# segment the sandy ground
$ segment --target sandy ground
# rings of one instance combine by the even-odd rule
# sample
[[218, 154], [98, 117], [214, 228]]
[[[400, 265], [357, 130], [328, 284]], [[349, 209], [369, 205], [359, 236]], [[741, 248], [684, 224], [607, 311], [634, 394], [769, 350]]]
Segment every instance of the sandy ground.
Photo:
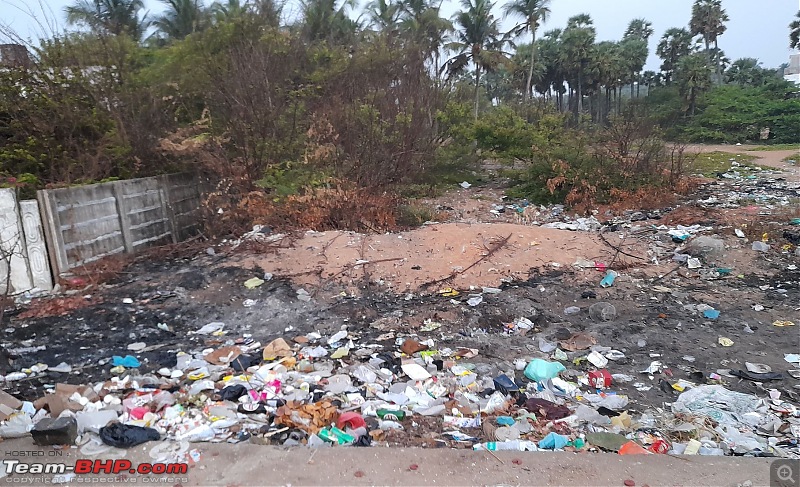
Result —
[[[365, 272], [394, 292], [415, 292], [425, 283], [460, 273], [446, 285], [461, 289], [477, 286], [499, 286], [504, 279], [526, 280], [531, 269], [551, 268], [568, 268], [580, 258], [607, 263], [612, 262], [616, 251], [607, 245], [593, 232], [574, 232], [505, 223], [482, 224], [446, 223], [430, 225], [409, 232], [369, 236], [351, 232], [308, 232], [290, 248], [280, 249], [277, 253], [263, 256], [250, 256], [243, 262], [244, 266], [256, 265], [276, 275], [291, 276], [294, 282], [301, 285], [314, 284], [334, 279], [352, 288], [362, 286]], [[645, 252], [635, 241], [625, 241], [622, 246], [623, 251], [644, 256]], [[506, 237], [510, 237], [507, 244], [488, 258], [468, 269]], [[624, 262], [625, 255], [618, 255], [616, 263]], [[356, 264], [367, 260], [369, 264]]]
[[[201, 458], [186, 476], [151, 476], [147, 480], [164, 485], [198, 486], [337, 485], [502, 485], [622, 486], [626, 480], [633, 480], [637, 486], [681, 485], [736, 486], [749, 480], [756, 486], [769, 484], [769, 469], [772, 459], [732, 457], [676, 457], [664, 455], [624, 456], [609, 454], [544, 453], [540, 452], [496, 452], [497, 458], [485, 452], [461, 451], [446, 449], [382, 448], [336, 448], [313, 450], [306, 448], [283, 449], [245, 444], [204, 444], [191, 445], [200, 451]], [[32, 445], [30, 438], [2, 442], [3, 451], [7, 453], [37, 451], [47, 451]], [[154, 461], [147, 454], [156, 444], [151, 443], [127, 450], [125, 457], [135, 464]], [[63, 458], [45, 456], [43, 461], [73, 464], [76, 458], [84, 458], [76, 447], [64, 452]], [[116, 483], [144, 483], [143, 477], [128, 474], [118, 478]], [[7, 454], [3, 457], [30, 462], [35, 460]]]

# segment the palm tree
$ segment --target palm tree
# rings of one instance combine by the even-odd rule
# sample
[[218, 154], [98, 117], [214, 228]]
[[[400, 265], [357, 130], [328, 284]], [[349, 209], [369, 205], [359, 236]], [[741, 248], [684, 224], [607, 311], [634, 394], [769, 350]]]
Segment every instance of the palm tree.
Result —
[[655, 71], [649, 70], [648, 71], [644, 71], [641, 75], [640, 79], [640, 83], [644, 84], [647, 88], [646, 96], [649, 96], [650, 87], [658, 83], [658, 75]]
[[546, 22], [550, 12], [549, 4], [551, 0], [513, 0], [504, 5], [504, 12], [506, 16], [513, 15], [523, 18], [525, 20], [515, 28], [516, 33], [521, 34], [522, 32], [529, 31], [531, 35], [531, 49], [525, 96], [529, 100], [532, 96], [532, 80], [535, 62], [536, 52], [536, 33], [538, 28], [541, 24]]
[[452, 75], [461, 72], [471, 63], [475, 66], [474, 104], [474, 115], [477, 120], [479, 107], [479, 90], [481, 71], [490, 71], [505, 60], [505, 54], [502, 49], [507, 40], [500, 35], [499, 22], [491, 12], [494, 5], [490, 0], [461, 0], [462, 10], [456, 13], [454, 17], [454, 23], [459, 27], [456, 31], [456, 40], [447, 45], [449, 50], [457, 52], [455, 56], [448, 60], [444, 68]]
[[94, 31], [116, 35], [126, 34], [139, 41], [147, 27], [146, 16], [140, 18], [139, 13], [144, 7], [142, 0], [77, 0], [75, 4], [65, 8], [68, 25], [85, 25]]
[[664, 76], [666, 85], [671, 84], [672, 78], [680, 60], [691, 53], [692, 34], [687, 30], [682, 28], [670, 28], [664, 34], [658, 44], [656, 49], [656, 53], [663, 61], [660, 68]]
[[610, 111], [611, 103], [611, 91], [616, 85], [619, 78], [617, 68], [621, 62], [620, 51], [618, 43], [611, 41], [605, 41], [598, 43], [595, 47], [595, 54], [592, 60], [596, 66], [597, 77], [598, 81], [598, 96], [600, 99], [601, 89], [605, 89], [605, 111], [600, 109], [599, 120], [605, 120]]
[[251, 7], [248, 0], [228, 0], [223, 3], [219, 1], [213, 3], [210, 8], [210, 12], [218, 23], [219, 22], [230, 20], [241, 16], [249, 11]]
[[325, 41], [331, 43], [349, 43], [354, 37], [360, 26], [358, 22], [350, 18], [347, 13], [350, 9], [354, 8], [356, 4], [355, 0], [344, 0], [340, 6], [336, 6], [337, 0], [303, 0], [301, 4], [303, 19], [302, 31], [305, 38], [309, 41]]
[[623, 39], [627, 39], [632, 38], [644, 40], [645, 42], [649, 41], [650, 36], [654, 33], [651, 22], [650, 22], [645, 19], [639, 18], [631, 20], [624, 34]]
[[536, 90], [546, 96], [551, 92], [555, 95], [555, 104], [560, 112], [562, 109], [563, 94], [565, 91], [564, 84], [566, 79], [564, 67], [561, 61], [561, 52], [562, 48], [561, 41], [562, 29], [554, 29], [544, 33], [543, 37], [537, 41], [537, 45], [538, 58], [543, 66], [543, 71], [542, 75], [535, 84]]
[[189, 35], [202, 29], [205, 25], [207, 16], [202, 4], [202, 0], [159, 0], [166, 5], [167, 9], [153, 24], [157, 27], [158, 31], [168, 39], [177, 40], [183, 39]]
[[760, 62], [755, 58], [740, 58], [733, 62], [729, 68], [725, 71], [725, 81], [728, 83], [737, 84], [741, 86], [758, 86], [762, 84], [764, 80], [764, 69], [760, 66]]
[[686, 107], [686, 112], [692, 115], [695, 115], [696, 103], [698, 97], [711, 86], [710, 73], [710, 66], [706, 63], [706, 59], [698, 53], [693, 53], [681, 59], [676, 72], [676, 77], [680, 92], [684, 100]]
[[575, 87], [577, 101], [575, 105], [575, 116], [576, 120], [582, 111], [583, 83], [583, 77], [584, 71], [592, 56], [596, 34], [591, 17], [587, 14], [580, 14], [569, 19], [562, 36], [562, 60], [575, 77], [570, 81], [570, 85]]
[[631, 100], [634, 96], [634, 83], [638, 79], [637, 74], [642, 70], [647, 59], [648, 53], [647, 42], [642, 39], [630, 37], [621, 41], [619, 45], [622, 57], [624, 59], [626, 68], [626, 76], [627, 80], [630, 84], [630, 92]]
[[438, 84], [439, 80], [441, 50], [448, 36], [453, 30], [452, 22], [440, 16], [440, 6], [435, 6], [428, 0], [400, 0], [399, 7], [400, 28], [417, 47], [421, 48], [426, 58], [432, 61], [434, 70]]
[[[640, 18], [631, 20], [623, 36], [623, 41], [642, 41], [644, 44], [644, 59], [641, 59], [641, 45], [631, 42], [627, 49], [634, 54], [634, 58], [631, 63], [631, 68], [633, 68], [632, 78], [637, 82], [637, 98], [639, 94], [639, 86], [638, 81], [646, 60], [649, 53], [649, 39], [654, 32], [651, 22], [645, 19]], [[633, 82], [631, 85], [631, 98], [633, 98]]]
[[367, 7], [367, 12], [370, 24], [380, 30], [385, 30], [394, 27], [397, 23], [400, 12], [400, 4], [396, 3], [391, 0], [372, 0]]
[[[721, 0], [695, 0], [692, 10], [692, 16], [690, 22], [690, 30], [693, 35], [701, 35], [704, 41], [707, 62], [711, 65], [712, 61], [712, 55], [710, 49], [710, 43], [713, 42], [715, 51], [719, 51], [718, 44], [718, 37], [724, 33], [727, 27], [723, 24], [730, 20], [721, 4]], [[717, 83], [721, 82], [721, 67], [718, 59], [715, 70]]]
[[800, 11], [798, 11], [796, 15], [794, 20], [789, 24], [790, 34], [790, 46], [792, 49], [796, 49], [800, 48]]

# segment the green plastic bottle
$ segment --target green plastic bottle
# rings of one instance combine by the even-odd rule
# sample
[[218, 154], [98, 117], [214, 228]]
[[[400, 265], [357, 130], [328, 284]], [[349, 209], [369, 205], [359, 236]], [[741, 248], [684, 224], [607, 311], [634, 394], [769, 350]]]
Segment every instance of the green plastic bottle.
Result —
[[381, 409], [377, 409], [376, 413], [379, 418], [384, 420], [399, 421], [403, 420], [405, 417], [405, 412], [401, 410]]

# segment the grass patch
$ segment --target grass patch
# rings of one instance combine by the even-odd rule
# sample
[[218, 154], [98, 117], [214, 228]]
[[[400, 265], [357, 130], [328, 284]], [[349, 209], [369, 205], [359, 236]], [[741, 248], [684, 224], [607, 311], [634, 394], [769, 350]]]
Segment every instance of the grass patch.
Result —
[[714, 152], [704, 153], [700, 153], [689, 169], [691, 173], [697, 174], [701, 174], [706, 177], [716, 177], [718, 173], [723, 173], [729, 171], [733, 166], [733, 162], [739, 163], [738, 170], [759, 170], [763, 169], [774, 170], [773, 168], [756, 164], [752, 161], [756, 160], [755, 156], [743, 154], [735, 154], [726, 152], [716, 151]]
[[762, 151], [768, 151], [791, 150], [798, 149], [800, 146], [800, 144], [792, 143], [783, 143], [785, 144], [764, 145], [751, 148], [746, 150], [749, 152]]
[[790, 163], [797, 164], [800, 160], [800, 151], [798, 151], [798, 152], [792, 155], [786, 157], [781, 160], [788, 163]]
[[421, 204], [417, 202], [410, 202], [409, 204], [401, 205], [398, 209], [399, 213], [398, 220], [398, 224], [402, 227], [417, 227], [429, 221], [437, 221], [447, 216], [441, 214], [429, 205]]
[[459, 188], [460, 183], [465, 181], [475, 186], [479, 186], [489, 182], [489, 178], [485, 175], [478, 173], [471, 167], [465, 167], [463, 164], [455, 163], [441, 164], [433, 168], [424, 174], [420, 181], [400, 186], [397, 190], [401, 196], [411, 199], [426, 198], [433, 198], [441, 196], [450, 190]]

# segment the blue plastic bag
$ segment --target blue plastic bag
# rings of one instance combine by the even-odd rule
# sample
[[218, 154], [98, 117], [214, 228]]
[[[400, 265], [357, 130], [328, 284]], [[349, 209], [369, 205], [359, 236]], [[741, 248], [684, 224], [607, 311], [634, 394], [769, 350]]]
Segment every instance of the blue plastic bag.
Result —
[[112, 366], [122, 366], [128, 368], [138, 368], [141, 364], [138, 359], [130, 355], [125, 356], [127, 357], [115, 356], [112, 357]]
[[541, 449], [553, 450], [562, 448], [568, 444], [568, 440], [567, 437], [558, 434], [551, 431], [546, 437], [539, 441], [538, 446]]
[[533, 359], [526, 367], [523, 374], [530, 380], [539, 382], [557, 377], [559, 373], [566, 370], [562, 364], [557, 362], [550, 362], [540, 359]]

